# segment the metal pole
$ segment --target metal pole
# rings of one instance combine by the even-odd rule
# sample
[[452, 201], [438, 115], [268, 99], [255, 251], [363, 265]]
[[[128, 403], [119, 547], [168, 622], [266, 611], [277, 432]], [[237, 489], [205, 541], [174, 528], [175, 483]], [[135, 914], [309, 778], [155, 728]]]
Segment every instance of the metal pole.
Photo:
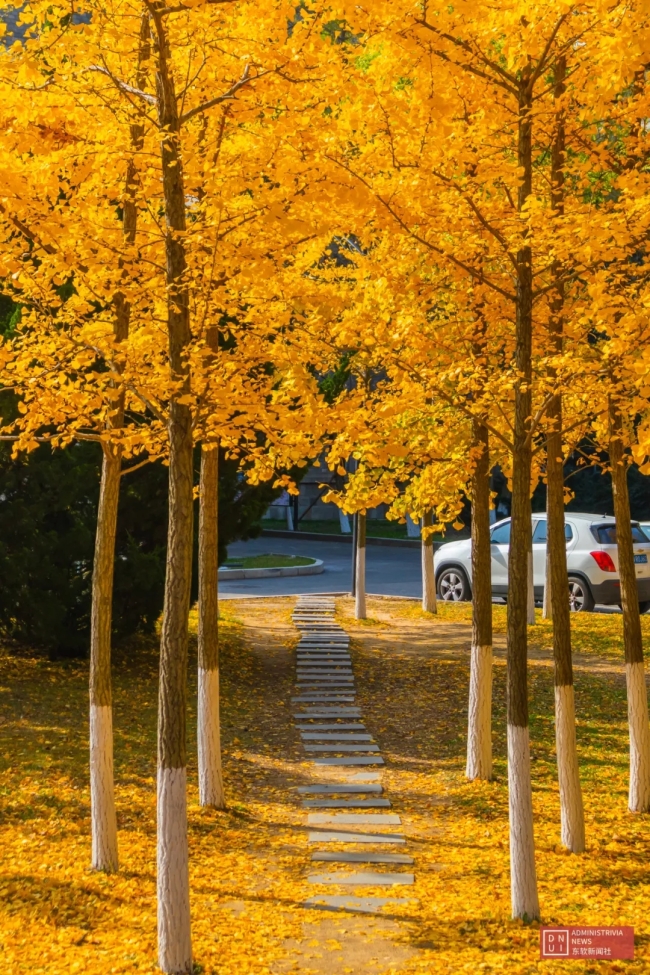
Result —
[[357, 559], [358, 537], [358, 513], [353, 514], [352, 539], [352, 555], [351, 578], [351, 597], [356, 598], [356, 569]]

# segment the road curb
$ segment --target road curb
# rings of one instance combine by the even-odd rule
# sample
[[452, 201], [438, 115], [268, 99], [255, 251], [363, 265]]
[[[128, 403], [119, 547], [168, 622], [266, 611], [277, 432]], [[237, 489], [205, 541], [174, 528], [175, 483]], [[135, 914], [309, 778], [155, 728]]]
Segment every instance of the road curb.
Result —
[[324, 561], [316, 558], [313, 564], [300, 566], [274, 567], [251, 569], [235, 569], [219, 568], [218, 579], [222, 581], [231, 581], [247, 579], [290, 577], [315, 575], [324, 572]]

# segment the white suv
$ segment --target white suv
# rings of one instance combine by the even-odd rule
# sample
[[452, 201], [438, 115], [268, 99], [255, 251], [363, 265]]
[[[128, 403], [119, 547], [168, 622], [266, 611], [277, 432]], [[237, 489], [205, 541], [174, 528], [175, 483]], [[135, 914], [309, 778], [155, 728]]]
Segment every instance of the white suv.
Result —
[[[565, 521], [571, 611], [591, 611], [595, 604], [620, 605], [620, 585], [615, 521], [613, 517], [567, 512]], [[471, 539], [443, 544], [435, 553], [434, 561], [438, 595], [442, 600], [471, 600]], [[507, 568], [510, 534], [510, 518], [498, 522], [491, 527], [492, 596], [508, 597], [508, 572]], [[650, 607], [650, 531], [647, 535], [637, 521], [632, 523], [632, 528], [640, 610], [645, 613]], [[545, 514], [533, 513], [533, 567], [535, 600], [542, 601], [545, 581], [547, 523]]]

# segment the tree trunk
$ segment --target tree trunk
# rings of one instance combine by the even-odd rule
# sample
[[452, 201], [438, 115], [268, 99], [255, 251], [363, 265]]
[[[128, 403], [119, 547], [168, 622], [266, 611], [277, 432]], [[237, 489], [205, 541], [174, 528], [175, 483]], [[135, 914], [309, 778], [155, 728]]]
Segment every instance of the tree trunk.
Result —
[[[547, 542], [547, 550], [545, 562], [545, 572], [542, 617], [545, 619], [553, 619], [551, 592], [551, 579], [550, 556]], [[547, 525], [548, 523], [548, 505], [547, 507]]]
[[[514, 917], [539, 918], [539, 911], [534, 848], [527, 686], [527, 646], [528, 560], [531, 549], [532, 529], [530, 495], [532, 468], [532, 450], [530, 433], [532, 366], [532, 251], [524, 237], [517, 253], [517, 281], [515, 347], [515, 365], [521, 378], [515, 388], [514, 447], [513, 456], [511, 532], [508, 565], [507, 660], [507, 716], [511, 889], [512, 913]], [[518, 197], [518, 210], [522, 211], [532, 191], [532, 94], [528, 78], [528, 71], [524, 71], [519, 90], [518, 159], [521, 175]]]
[[488, 429], [478, 420], [473, 420], [473, 446], [481, 451], [472, 473], [472, 591], [473, 605], [466, 775], [469, 780], [480, 779], [489, 780], [492, 776], [491, 710], [492, 706], [492, 608], [490, 530], [489, 516], [490, 508], [490, 467]]
[[[437, 609], [434, 563], [433, 536], [429, 535], [425, 540], [423, 532], [421, 547], [422, 573], [422, 608], [425, 612], [436, 613]], [[433, 523], [433, 512], [430, 508], [423, 514], [423, 528], [431, 527]]]
[[201, 453], [199, 528], [199, 615], [198, 638], [198, 708], [197, 721], [199, 792], [200, 805], [225, 809], [222, 773], [220, 727], [218, 603], [218, 446], [210, 450], [204, 446]]
[[185, 199], [178, 110], [171, 64], [171, 53], [160, 6], [149, 6], [154, 32], [158, 121], [161, 137], [161, 157], [166, 229], [166, 272], [168, 295], [167, 318], [170, 370], [178, 390], [170, 401], [169, 432], [169, 517], [163, 623], [161, 636], [158, 720], [158, 832], [157, 839], [158, 943], [160, 968], [170, 975], [192, 971], [186, 785], [186, 729], [188, 622], [191, 586], [193, 531], [193, 449], [191, 408], [180, 400], [189, 394], [189, 377], [185, 351], [191, 339], [184, 236], [186, 228]]
[[352, 548], [351, 571], [351, 589], [350, 594], [352, 598], [356, 599], [357, 581], [357, 563], [358, 541], [358, 513], [353, 513], [352, 530]]
[[535, 625], [536, 621], [535, 614], [535, 606], [534, 583], [532, 540], [531, 541], [531, 547], [528, 553], [527, 574], [527, 621], [528, 625]]
[[114, 872], [118, 869], [117, 823], [114, 797], [111, 659], [112, 607], [115, 545], [121, 470], [121, 452], [108, 443], [104, 447], [93, 567], [92, 590], [90, 668], [90, 777], [91, 799], [92, 869]]
[[[551, 591], [545, 597], [553, 622], [556, 746], [561, 815], [561, 841], [570, 852], [581, 853], [585, 851], [585, 823], [577, 751], [571, 645], [570, 610], [568, 598], [568, 580], [564, 515], [564, 465], [562, 436], [563, 422], [562, 393], [555, 393], [547, 411], [548, 426], [547, 443], [547, 585]], [[558, 217], [564, 213], [564, 183], [565, 127], [564, 112], [560, 111], [557, 118], [551, 161], [553, 208]], [[557, 354], [563, 353], [564, 278], [562, 266], [556, 261], [553, 268], [556, 284], [551, 296], [550, 339], [553, 351]], [[560, 101], [565, 92], [566, 58], [559, 57], [555, 67], [555, 99]], [[551, 382], [557, 381], [556, 368], [550, 367], [548, 371]]]
[[366, 585], [365, 581], [366, 561], [366, 513], [358, 513], [356, 562], [355, 595], [355, 616], [358, 620], [367, 618], [366, 603]]
[[560, 396], [555, 396], [548, 412], [549, 425], [554, 424], [547, 437], [547, 552], [550, 569], [550, 594], [552, 607], [555, 693], [556, 747], [561, 813], [561, 839], [564, 846], [572, 852], [580, 853], [585, 851], [585, 829], [577, 750], [571, 646], [570, 611], [568, 596], [568, 581], [564, 519], [564, 482], [562, 448], [562, 409]]
[[609, 454], [611, 467], [620, 579], [627, 691], [630, 753], [629, 808], [631, 812], [646, 812], [650, 807], [650, 731], [644, 665], [642, 637], [632, 535], [627, 475], [627, 457], [624, 450], [622, 417], [619, 407], [610, 400], [610, 431]]
[[[109, 872], [118, 870], [117, 827], [114, 796], [111, 666], [112, 609], [115, 545], [121, 473], [121, 448], [108, 444], [104, 446], [98, 510], [92, 585], [90, 665], [90, 774], [91, 798], [92, 868]], [[137, 228], [137, 171], [134, 157], [127, 164], [123, 205], [123, 233], [125, 244], [135, 243]], [[131, 308], [122, 291], [117, 290], [114, 300], [114, 336], [117, 343], [125, 342], [129, 334]], [[150, 55], [149, 17], [145, 12], [141, 18], [136, 84], [142, 89], [145, 82], [143, 72]], [[110, 429], [120, 429], [124, 424], [124, 393], [119, 394], [114, 412], [108, 423]], [[135, 122], [131, 127], [131, 143], [135, 154], [142, 150], [144, 126]], [[122, 373], [123, 365], [118, 354], [116, 364], [118, 373]], [[120, 257], [118, 266], [123, 269], [123, 261]]]

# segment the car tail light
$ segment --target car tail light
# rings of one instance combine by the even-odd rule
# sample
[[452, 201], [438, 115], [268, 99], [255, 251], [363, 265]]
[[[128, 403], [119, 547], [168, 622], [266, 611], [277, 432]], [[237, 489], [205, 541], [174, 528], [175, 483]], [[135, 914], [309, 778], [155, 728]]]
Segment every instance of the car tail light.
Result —
[[607, 572], [616, 572], [616, 567], [609, 553], [605, 551], [594, 551], [590, 553], [601, 570]]

